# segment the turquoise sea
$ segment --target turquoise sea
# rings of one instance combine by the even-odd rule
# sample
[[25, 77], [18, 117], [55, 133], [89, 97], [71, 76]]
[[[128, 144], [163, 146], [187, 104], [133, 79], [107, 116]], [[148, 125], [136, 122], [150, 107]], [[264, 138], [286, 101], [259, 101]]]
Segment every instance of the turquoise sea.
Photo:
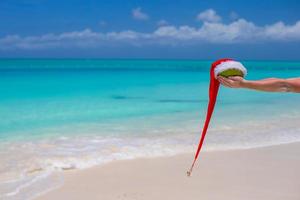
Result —
[[[166, 156], [195, 151], [206, 112], [208, 96], [209, 70], [211, 61], [185, 60], [108, 60], [86, 59], [1, 59], [0, 64], [0, 199], [27, 199], [60, 185], [63, 181], [62, 171], [70, 169], [82, 169], [116, 160], [144, 157]], [[218, 100], [204, 147], [204, 151], [224, 150], [260, 147], [300, 141], [300, 95], [285, 93], [266, 93], [240, 89], [230, 89], [221, 87]], [[300, 76], [300, 62], [284, 61], [242, 61], [248, 70], [247, 79], [257, 79], [273, 77], [287, 78]]]

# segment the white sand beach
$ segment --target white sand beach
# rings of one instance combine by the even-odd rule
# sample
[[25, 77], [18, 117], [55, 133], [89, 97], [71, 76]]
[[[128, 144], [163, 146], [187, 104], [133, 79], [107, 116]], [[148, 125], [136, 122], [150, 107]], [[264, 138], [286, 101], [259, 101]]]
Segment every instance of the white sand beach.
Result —
[[175, 155], [177, 156], [167, 157], [140, 159], [121, 161], [116, 161], [105, 165], [84, 170], [72, 170], [66, 171], [64, 175], [65, 179], [63, 186], [55, 190], [49, 192], [37, 198], [39, 200], [82, 199], [125, 200], [163, 200], [167, 199], [178, 200], [186, 199], [191, 200], [201, 199], [208, 200], [300, 200], [300, 143], [287, 144], [246, 150], [237, 150], [213, 152], [204, 152], [200, 157], [193, 171], [192, 177], [187, 177], [186, 172], [192, 162], [193, 154]]

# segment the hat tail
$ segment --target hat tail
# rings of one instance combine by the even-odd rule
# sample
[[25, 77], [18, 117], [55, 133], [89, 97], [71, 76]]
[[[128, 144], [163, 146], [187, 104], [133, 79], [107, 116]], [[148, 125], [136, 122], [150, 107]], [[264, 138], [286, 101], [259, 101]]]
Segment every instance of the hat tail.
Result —
[[206, 118], [202, 132], [201, 136], [196, 153], [194, 159], [194, 160], [190, 169], [187, 173], [189, 177], [191, 175], [193, 168], [201, 150], [203, 144], [207, 131], [210, 121], [212, 115], [214, 110], [215, 102], [216, 104], [217, 95], [219, 87], [219, 82], [214, 80], [210, 82], [209, 100], [209, 102], [207, 111]]
[[213, 113], [216, 101], [219, 88], [220, 84], [215, 78], [214, 73], [214, 67], [211, 67], [210, 76], [209, 96], [209, 101], [207, 111], [206, 118], [202, 132], [201, 136], [196, 153], [191, 167], [187, 173], [188, 176], [190, 176], [192, 172], [194, 166], [202, 147], [206, 134], [210, 121], [211, 117]]

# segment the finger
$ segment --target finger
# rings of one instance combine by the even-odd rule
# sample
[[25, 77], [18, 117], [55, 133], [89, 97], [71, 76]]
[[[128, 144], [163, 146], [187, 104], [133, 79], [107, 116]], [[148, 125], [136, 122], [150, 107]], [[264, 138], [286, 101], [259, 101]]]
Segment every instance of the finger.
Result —
[[219, 76], [218, 80], [224, 82], [228, 82], [228, 79], [224, 77], [220, 76]]
[[224, 83], [227, 85], [231, 86], [232, 84], [232, 80], [228, 79], [229, 78], [224, 78], [222, 77], [223, 84]]
[[230, 80], [237, 81], [241, 78], [236, 76], [231, 76], [227, 78]]
[[228, 77], [232, 80], [235, 81], [242, 81], [245, 79], [243, 77], [237, 76]]
[[222, 80], [227, 82], [231, 79], [225, 77], [221, 77]]
[[222, 77], [218, 77], [217, 79], [222, 85], [224, 83], [224, 79]]
[[218, 79], [221, 84], [227, 87], [233, 88], [234, 86], [234, 81], [228, 78], [227, 78], [220, 76], [219, 75]]
[[223, 81], [221, 77], [217, 77], [217, 79], [221, 84]]
[[230, 88], [232, 88], [232, 85], [230, 83], [226, 82], [225, 81], [226, 86]]
[[228, 79], [233, 80], [235, 80], [236, 77], [234, 76], [229, 76]]
[[220, 80], [220, 83], [225, 86], [227, 87], [231, 87], [230, 84], [229, 84], [225, 81], [224, 80]]

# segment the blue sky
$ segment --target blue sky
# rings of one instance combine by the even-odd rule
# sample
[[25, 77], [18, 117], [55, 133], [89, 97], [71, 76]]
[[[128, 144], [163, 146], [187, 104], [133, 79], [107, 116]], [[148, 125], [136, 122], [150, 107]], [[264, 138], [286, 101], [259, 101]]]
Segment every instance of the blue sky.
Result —
[[254, 0], [250, 1], [238, 0], [196, 0], [179, 0], [175, 1], [167, 0], [156, 1], [152, 0], [145, 1], [99, 0], [0, 0], [0, 57], [50, 57], [59, 58], [63, 57], [112, 58], [170, 58], [215, 59], [221, 57], [230, 57], [242, 59], [300, 60], [300, 2], [296, 0]]

